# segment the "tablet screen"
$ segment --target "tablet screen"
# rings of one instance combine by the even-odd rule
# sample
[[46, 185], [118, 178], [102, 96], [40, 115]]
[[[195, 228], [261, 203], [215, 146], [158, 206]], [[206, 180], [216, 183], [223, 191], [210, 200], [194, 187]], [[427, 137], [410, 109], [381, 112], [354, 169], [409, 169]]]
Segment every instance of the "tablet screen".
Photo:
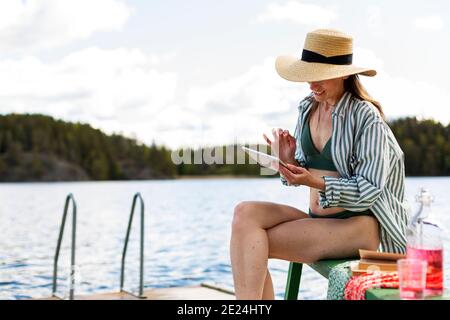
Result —
[[274, 163], [272, 162], [277, 162], [286, 167], [288, 166], [283, 162], [283, 161], [276, 157], [265, 153], [260, 152], [256, 150], [246, 147], [242, 146], [241, 148], [245, 151], [256, 161], [261, 165], [268, 168], [274, 169], [272, 164]]

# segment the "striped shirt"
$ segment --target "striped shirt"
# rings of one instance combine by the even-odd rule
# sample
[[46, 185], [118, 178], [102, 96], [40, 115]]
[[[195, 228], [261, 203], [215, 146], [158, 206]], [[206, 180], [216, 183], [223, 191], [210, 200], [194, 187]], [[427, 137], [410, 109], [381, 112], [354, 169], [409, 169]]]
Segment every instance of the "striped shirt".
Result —
[[[369, 102], [358, 99], [349, 92], [345, 92], [335, 107], [332, 116], [332, 123], [331, 150], [332, 158], [340, 177], [324, 176], [325, 184], [325, 191], [319, 191], [319, 202], [322, 208], [341, 207], [350, 211], [364, 211], [370, 209], [380, 224], [380, 236], [381, 240], [378, 252], [406, 253], [406, 227], [408, 220], [408, 215], [404, 201], [405, 195], [405, 188], [404, 155], [391, 130], [373, 105]], [[298, 108], [299, 115], [294, 135], [297, 142], [295, 158], [301, 166], [305, 166], [305, 159], [302, 149], [300, 137], [304, 123], [314, 103], [312, 94], [301, 101]], [[283, 184], [287, 185], [286, 180], [281, 176]]]

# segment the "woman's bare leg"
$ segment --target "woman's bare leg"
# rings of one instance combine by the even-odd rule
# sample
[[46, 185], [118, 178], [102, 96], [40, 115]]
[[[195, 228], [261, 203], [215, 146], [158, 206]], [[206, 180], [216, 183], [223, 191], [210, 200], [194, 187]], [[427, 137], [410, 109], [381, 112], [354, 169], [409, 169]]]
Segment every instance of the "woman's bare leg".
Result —
[[267, 272], [264, 284], [263, 292], [262, 296], [262, 300], [274, 300], [275, 298], [274, 290], [271, 276], [269, 271], [267, 268]]
[[[307, 214], [293, 207], [267, 202], [242, 202], [236, 206], [232, 226], [232, 232], [230, 244], [230, 253], [233, 275], [235, 294], [237, 299], [261, 299], [264, 292], [266, 297], [273, 296], [273, 289], [272, 282], [267, 270], [269, 253], [269, 244], [267, 232], [266, 230], [282, 223], [307, 218]], [[269, 287], [264, 289], [265, 285]]]
[[358, 249], [377, 250], [380, 242], [379, 225], [376, 218], [368, 216], [358, 216], [346, 219], [330, 219], [322, 218], [291, 221], [280, 224], [268, 230], [267, 232], [269, 244], [269, 257], [279, 259], [305, 263], [309, 263], [324, 259], [352, 257], [358, 256]]

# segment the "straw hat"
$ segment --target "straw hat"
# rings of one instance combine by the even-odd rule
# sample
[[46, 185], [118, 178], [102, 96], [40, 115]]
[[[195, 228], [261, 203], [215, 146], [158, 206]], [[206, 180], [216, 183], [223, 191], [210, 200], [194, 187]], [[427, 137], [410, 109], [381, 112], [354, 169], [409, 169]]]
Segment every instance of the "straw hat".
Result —
[[353, 41], [352, 37], [336, 30], [330, 29], [320, 29], [308, 33], [305, 40], [304, 47], [301, 58], [285, 55], [277, 57], [275, 64], [276, 70], [281, 77], [287, 80], [297, 82], [307, 82], [318, 81], [346, 76], [354, 74], [359, 74], [367, 76], [376, 76], [376, 71], [372, 69], [363, 68], [352, 65], [353, 47]]

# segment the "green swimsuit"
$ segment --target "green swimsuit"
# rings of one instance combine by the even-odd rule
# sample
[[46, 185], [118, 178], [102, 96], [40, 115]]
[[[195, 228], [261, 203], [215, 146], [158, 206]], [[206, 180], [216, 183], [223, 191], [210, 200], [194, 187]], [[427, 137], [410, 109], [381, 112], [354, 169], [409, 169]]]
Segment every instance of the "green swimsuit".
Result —
[[[337, 171], [332, 158], [331, 149], [331, 137], [328, 141], [320, 153], [315, 147], [312, 140], [309, 123], [309, 118], [305, 123], [304, 129], [302, 130], [301, 141], [302, 148], [305, 156], [306, 163], [305, 168], [311, 168], [332, 171]], [[348, 210], [340, 212], [333, 214], [323, 215], [315, 214], [309, 208], [309, 214], [311, 218], [333, 218], [342, 219], [349, 218], [355, 216], [374, 216], [370, 210], [366, 210], [361, 212], [349, 211]]]

